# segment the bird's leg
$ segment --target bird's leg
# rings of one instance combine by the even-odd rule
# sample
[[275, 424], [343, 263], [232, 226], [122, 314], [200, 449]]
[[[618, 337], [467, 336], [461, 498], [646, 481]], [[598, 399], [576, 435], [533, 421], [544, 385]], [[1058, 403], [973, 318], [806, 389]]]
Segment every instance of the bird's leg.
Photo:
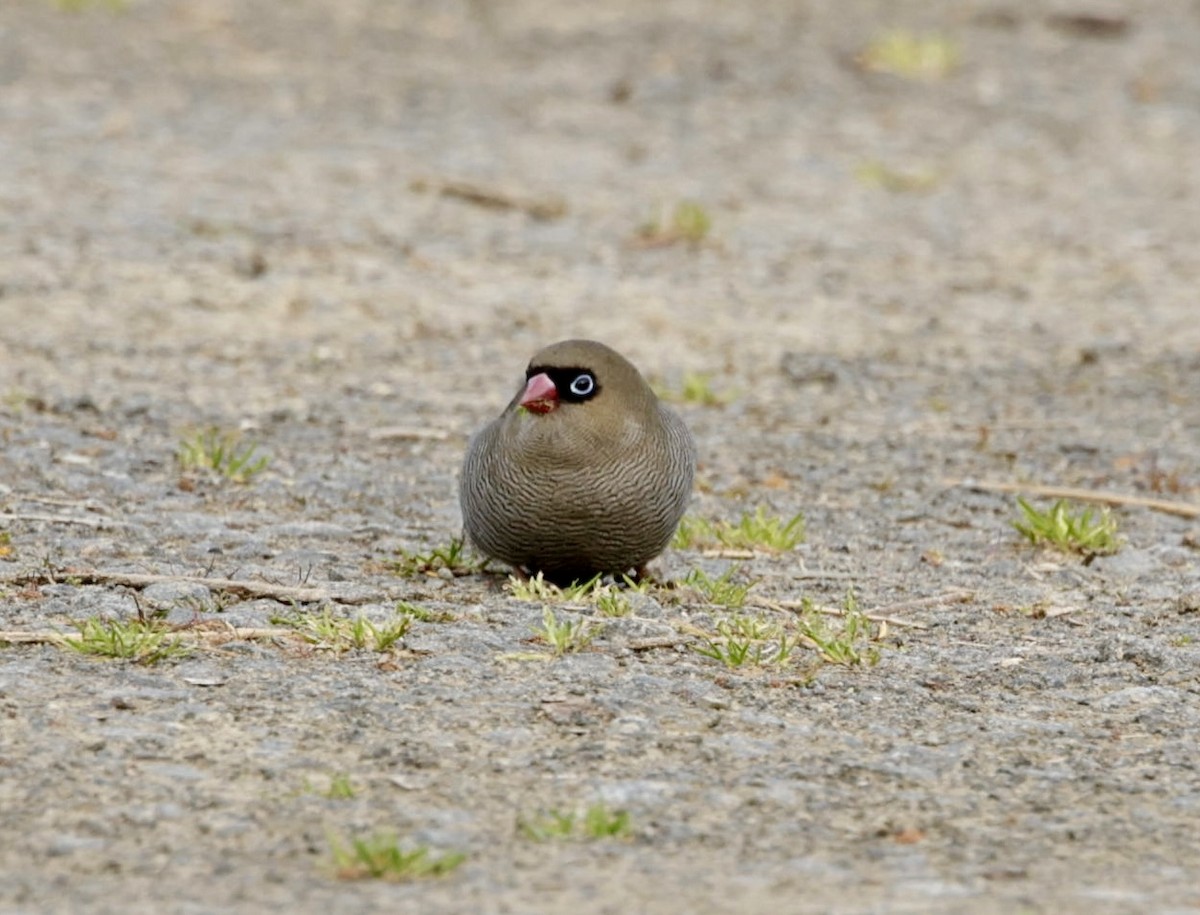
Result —
[[630, 579], [634, 584], [639, 585], [645, 583], [653, 584], [657, 583], [657, 579], [649, 570], [647, 565], [645, 564], [636, 567]]
[[626, 580], [631, 584], [637, 586], [637, 585], [646, 584], [665, 589], [674, 589], [676, 586], [676, 582], [669, 579], [661, 578], [649, 569], [647, 565], [643, 565], [636, 568], [632, 575], [625, 576]]

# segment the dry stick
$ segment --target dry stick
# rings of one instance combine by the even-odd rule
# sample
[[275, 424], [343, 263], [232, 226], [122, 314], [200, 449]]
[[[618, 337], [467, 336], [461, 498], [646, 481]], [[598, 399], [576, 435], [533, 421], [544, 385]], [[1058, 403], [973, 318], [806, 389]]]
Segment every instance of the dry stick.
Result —
[[78, 633], [67, 633], [50, 630], [41, 630], [39, 631], [0, 631], [0, 643], [23, 644], [60, 643], [78, 637]]
[[565, 200], [557, 195], [537, 197], [514, 190], [483, 185], [468, 181], [449, 179], [420, 179], [411, 183], [410, 187], [417, 192], [429, 190], [444, 196], [459, 199], [485, 208], [504, 210], [518, 210], [540, 220], [550, 220], [562, 217], [567, 209]]
[[232, 627], [212, 630], [179, 630], [180, 633], [194, 632], [199, 636], [214, 639], [226, 638], [230, 639], [247, 640], [266, 639], [298, 635], [297, 630], [289, 628], [270, 628]]
[[[845, 611], [839, 608], [821, 606], [809, 604], [803, 601], [774, 601], [762, 598], [757, 598], [757, 605], [770, 609], [782, 611], [809, 610], [832, 616], [845, 616]], [[924, 629], [928, 628], [925, 624], [913, 621], [909, 621], [875, 613], [863, 613], [864, 618], [877, 622], [885, 623], [902, 628], [909, 628]]]
[[944, 480], [944, 485], [962, 487], [978, 491], [1023, 493], [1050, 498], [1072, 499], [1095, 502], [1116, 506], [1138, 506], [1187, 518], [1200, 517], [1200, 505], [1196, 505], [1098, 490], [1030, 484], [1009, 483], [996, 481]]
[[[753, 550], [731, 549], [706, 549], [701, 551], [701, 556], [706, 558], [753, 559], [758, 557], [760, 553]], [[804, 571], [789, 574], [792, 578], [808, 580], [825, 580], [848, 579], [853, 577], [852, 573], [835, 571]]]
[[269, 628], [247, 627], [238, 627], [224, 620], [210, 620], [208, 621], [196, 621], [189, 623], [175, 624], [169, 627], [173, 632], [216, 640], [244, 639], [249, 640], [299, 635], [298, 629], [291, 627], [273, 627]]
[[71, 499], [59, 497], [45, 496], [26, 493], [22, 494], [13, 494], [13, 502], [33, 502], [64, 507], [82, 507], [86, 508], [89, 504], [96, 505], [95, 501], [89, 498], [77, 499]]
[[74, 517], [48, 514], [30, 513], [14, 513], [0, 512], [0, 520], [8, 519], [51, 523], [72, 524], [92, 527], [101, 529], [107, 527], [131, 527], [129, 523], [110, 519]]
[[71, 575], [85, 583], [98, 584], [115, 584], [138, 588], [161, 582], [181, 582], [201, 584], [212, 590], [223, 591], [245, 598], [268, 597], [284, 601], [293, 600], [304, 603], [332, 600], [333, 596], [326, 589], [277, 585], [269, 583], [197, 576], [173, 576], [142, 574], [114, 573], [95, 571]]
[[709, 549], [701, 551], [701, 555], [707, 558], [751, 559], [755, 558], [757, 554], [753, 550], [735, 549]]
[[[899, 628], [928, 629], [926, 624], [919, 622], [906, 620], [886, 615], [871, 613], [864, 613], [863, 617], [869, 620], [894, 626]], [[843, 617], [847, 614], [840, 608], [821, 606], [815, 606], [812, 609], [825, 615]]]
[[873, 608], [872, 613], [888, 613], [925, 606], [935, 605], [948, 602], [968, 602], [974, 599], [976, 593], [968, 589], [955, 588], [943, 593], [926, 598], [907, 601], [898, 602]]
[[635, 652], [651, 650], [662, 648], [675, 648], [686, 641], [681, 635], [670, 637], [653, 637], [629, 642], [626, 647]]
[[[203, 585], [213, 590], [227, 592], [243, 598], [271, 598], [282, 602], [293, 601], [304, 603], [328, 601], [344, 604], [361, 604], [385, 598], [380, 594], [346, 595], [339, 596], [320, 588], [286, 586], [260, 582], [196, 576], [181, 576], [107, 572], [94, 570], [62, 572], [59, 576], [86, 584], [115, 584], [141, 589], [153, 584], [168, 582], [194, 583]], [[39, 576], [10, 579], [1, 583], [27, 584], [45, 577]]]
[[[248, 640], [269, 639], [283, 637], [297, 637], [298, 633], [295, 629], [275, 628], [247, 628], [230, 627], [210, 630], [196, 629], [176, 629], [170, 630], [171, 635], [196, 641], [219, 642], [234, 640]], [[54, 644], [81, 640], [82, 636], [78, 633], [53, 630], [34, 630], [32, 631], [0, 631], [0, 643], [21, 644]]]

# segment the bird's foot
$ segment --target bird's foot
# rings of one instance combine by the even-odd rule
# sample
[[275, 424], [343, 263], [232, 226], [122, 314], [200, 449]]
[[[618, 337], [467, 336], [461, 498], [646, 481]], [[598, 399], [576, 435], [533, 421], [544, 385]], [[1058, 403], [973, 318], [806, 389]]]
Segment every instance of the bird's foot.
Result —
[[648, 584], [655, 585], [660, 584], [659, 579], [650, 571], [646, 565], [638, 566], [633, 572], [632, 575], [628, 576], [629, 581], [635, 585]]

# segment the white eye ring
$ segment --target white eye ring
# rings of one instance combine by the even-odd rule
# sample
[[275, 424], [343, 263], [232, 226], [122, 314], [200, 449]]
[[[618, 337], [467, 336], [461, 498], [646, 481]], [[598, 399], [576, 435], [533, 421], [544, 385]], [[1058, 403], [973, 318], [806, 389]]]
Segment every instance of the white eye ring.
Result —
[[595, 382], [593, 377], [589, 373], [584, 373], [577, 376], [570, 384], [569, 389], [573, 395], [583, 397], [589, 395], [595, 390]]

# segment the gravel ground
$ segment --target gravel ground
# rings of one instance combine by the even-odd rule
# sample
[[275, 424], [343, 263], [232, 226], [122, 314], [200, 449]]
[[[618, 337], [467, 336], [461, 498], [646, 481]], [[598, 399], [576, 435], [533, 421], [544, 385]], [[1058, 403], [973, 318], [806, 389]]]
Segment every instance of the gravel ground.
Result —
[[[72, 13], [47, 0], [7, 0], [0, 11], [0, 530], [9, 536], [0, 565], [0, 817], [0, 912], [418, 911], [423, 912], [1200, 912], [1200, 520], [1132, 506], [1116, 510], [1126, 546], [1093, 562], [1029, 547], [1014, 533], [1015, 496], [951, 485], [966, 478], [1069, 486], [1200, 503], [1200, 10], [1195, 3], [857, 2], [467, 3], [301, 0], [284, 4], [148, 0]], [[876, 665], [823, 665], [803, 647], [788, 664], [730, 668], [693, 650], [722, 615], [686, 588], [628, 595], [633, 614], [610, 619], [586, 604], [555, 608], [601, 630], [586, 650], [554, 658], [534, 637], [544, 604], [512, 597], [498, 574], [395, 574], [397, 554], [447, 542], [459, 529], [454, 480], [468, 434], [504, 406], [533, 350], [568, 335], [607, 340], [668, 387], [702, 371], [729, 403], [681, 406], [702, 452], [693, 515], [731, 519], [756, 508], [807, 518], [807, 540], [791, 552], [738, 559], [674, 548], [657, 564], [663, 578], [731, 569], [756, 600], [840, 605], [851, 588], [861, 608], [900, 620], [875, 635]], [[73, 631], [71, 620], [163, 612], [173, 624], [271, 628], [282, 613], [390, 619], [399, 600], [429, 611], [391, 652], [321, 650], [296, 639], [204, 638], [192, 656], [151, 665], [92, 658], [11, 632]], [[468, 858], [448, 876], [406, 883], [337, 879], [329, 843], [380, 832]], [[948, 35], [961, 58], [948, 76], [913, 79], [868, 69], [860, 53], [894, 26]], [[179, 468], [178, 443], [207, 426], [240, 431], [271, 463], [245, 485]], [[630, 812], [632, 833], [618, 840], [533, 842], [516, 827], [522, 818], [599, 803]], [[703, 243], [650, 244], [637, 233], [651, 212], [698, 200], [713, 220]], [[339, 775], [356, 787], [353, 798], [327, 796]], [[195, 578], [258, 583], [259, 595]]]

